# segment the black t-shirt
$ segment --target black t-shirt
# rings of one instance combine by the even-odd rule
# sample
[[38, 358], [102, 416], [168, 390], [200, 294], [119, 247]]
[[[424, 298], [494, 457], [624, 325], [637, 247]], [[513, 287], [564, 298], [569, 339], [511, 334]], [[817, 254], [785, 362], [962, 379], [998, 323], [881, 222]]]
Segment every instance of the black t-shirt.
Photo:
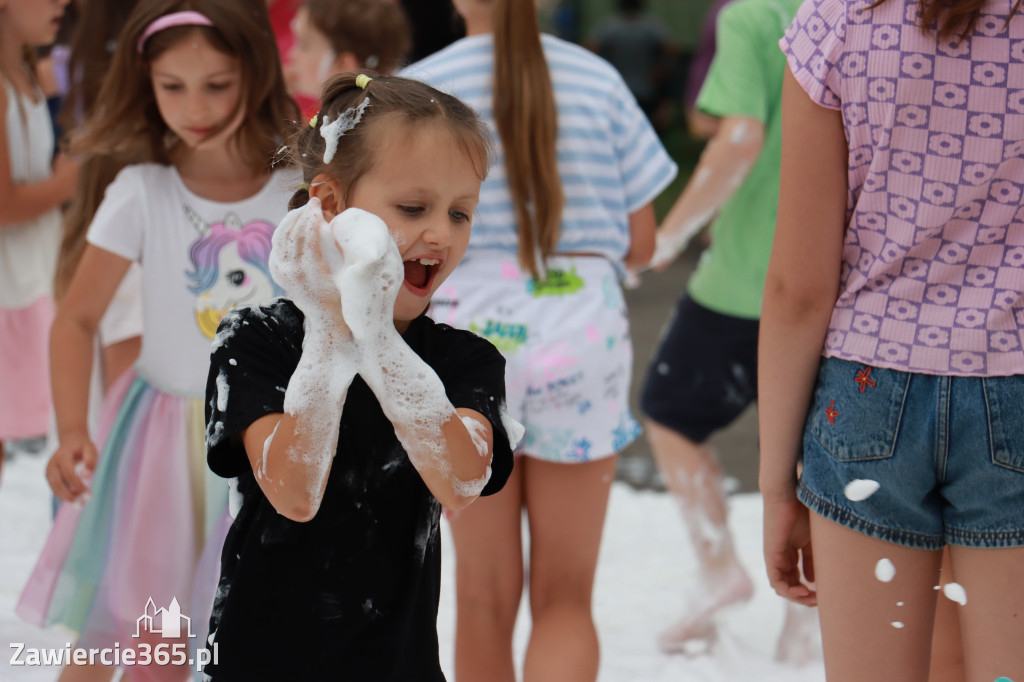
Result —
[[[350, 386], [342, 415], [339, 442], [319, 511], [313, 519], [301, 524], [279, 514], [260, 491], [238, 434], [263, 415], [284, 412], [284, 392], [301, 356], [304, 315], [292, 302], [281, 298], [265, 306], [240, 308], [226, 316], [213, 351], [207, 388], [208, 464], [221, 477], [236, 477], [243, 502], [225, 540], [219, 584], [209, 629], [217, 646], [217, 662], [205, 669], [216, 681], [353, 680], [444, 680], [439, 661], [436, 622], [440, 585], [440, 507], [408, 459], [374, 395], [358, 376]], [[503, 358], [487, 340], [421, 316], [412, 322], [402, 338], [439, 375], [452, 405], [476, 410], [490, 420], [494, 434], [492, 473], [483, 495], [499, 491], [511, 473], [513, 457], [500, 416], [505, 397]], [[218, 383], [226, 378], [228, 391], [218, 399]]]

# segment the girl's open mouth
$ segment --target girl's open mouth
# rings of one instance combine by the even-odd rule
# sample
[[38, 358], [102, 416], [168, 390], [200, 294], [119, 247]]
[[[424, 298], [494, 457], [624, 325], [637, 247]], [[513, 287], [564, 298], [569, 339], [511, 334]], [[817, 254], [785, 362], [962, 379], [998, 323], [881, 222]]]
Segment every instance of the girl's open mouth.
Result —
[[429, 294], [432, 282], [442, 263], [441, 259], [433, 258], [417, 258], [404, 261], [405, 278], [404, 283], [415, 295], [424, 296]]

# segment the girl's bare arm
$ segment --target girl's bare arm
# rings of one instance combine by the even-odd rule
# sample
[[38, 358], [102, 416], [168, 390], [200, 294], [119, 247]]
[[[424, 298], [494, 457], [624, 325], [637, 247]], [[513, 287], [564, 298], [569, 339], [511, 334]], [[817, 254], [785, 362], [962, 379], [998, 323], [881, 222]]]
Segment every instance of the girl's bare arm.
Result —
[[[77, 183], [78, 162], [59, 155], [52, 177], [37, 183], [15, 185], [10, 166], [10, 145], [21, 143], [17, 140], [9, 140], [6, 126], [0, 126], [0, 205], [3, 209], [0, 213], [0, 229], [29, 221], [66, 202], [72, 197]], [[0, 88], [0, 111], [7, 112], [8, 98], [6, 88]]]
[[800, 578], [814, 579], [806, 508], [796, 500], [797, 463], [801, 450], [803, 429], [828, 326], [838, 292], [846, 212], [848, 152], [840, 112], [815, 105], [787, 70], [783, 90], [783, 140], [779, 210], [773, 248], [766, 281], [760, 330], [758, 363], [760, 450], [760, 486], [764, 500], [764, 552], [770, 582], [780, 595], [805, 604], [814, 604], [815, 596]]
[[88, 489], [74, 468], [81, 461], [89, 471], [95, 469], [97, 454], [88, 430], [88, 406], [94, 342], [99, 323], [132, 261], [88, 243], [67, 292], [58, 310], [51, 330], [50, 347], [51, 385], [60, 446], [48, 464], [47, 477], [55, 496], [70, 502]]

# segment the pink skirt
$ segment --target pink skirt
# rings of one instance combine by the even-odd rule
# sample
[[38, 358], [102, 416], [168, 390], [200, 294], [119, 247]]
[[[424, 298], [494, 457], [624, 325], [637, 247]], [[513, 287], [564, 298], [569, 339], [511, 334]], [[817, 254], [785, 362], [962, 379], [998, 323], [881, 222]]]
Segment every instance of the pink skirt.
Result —
[[45, 295], [23, 309], [0, 309], [0, 440], [22, 439], [47, 434], [51, 405], [49, 365], [49, 334], [54, 315], [53, 299]]
[[161, 391], [129, 371], [107, 392], [96, 440], [101, 452], [91, 486], [92, 498], [84, 507], [62, 504], [40, 556], [15, 609], [21, 618], [42, 628], [59, 622], [79, 634], [79, 646], [101, 648], [119, 644], [122, 650], [140, 643], [136, 635], [155, 611], [173, 611], [177, 607], [190, 624], [190, 645], [204, 647], [212, 601], [219, 577], [220, 551], [231, 520], [227, 513], [227, 482], [208, 471], [205, 460], [203, 399], [182, 397]]

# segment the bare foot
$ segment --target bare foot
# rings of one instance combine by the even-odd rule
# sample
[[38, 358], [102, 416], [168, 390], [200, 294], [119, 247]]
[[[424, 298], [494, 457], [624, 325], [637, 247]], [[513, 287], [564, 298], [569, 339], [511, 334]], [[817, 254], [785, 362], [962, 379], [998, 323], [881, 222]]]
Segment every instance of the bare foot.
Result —
[[801, 667], [811, 662], [822, 658], [822, 642], [817, 608], [804, 606], [787, 601], [784, 623], [777, 642], [775, 659], [779, 662]]
[[715, 631], [714, 617], [721, 609], [748, 601], [753, 593], [753, 585], [745, 571], [738, 563], [734, 563], [723, 572], [716, 572], [706, 577], [701, 595], [692, 602], [687, 616], [661, 633], [658, 638], [659, 647], [666, 653], [691, 653], [688, 641], [713, 639]]

